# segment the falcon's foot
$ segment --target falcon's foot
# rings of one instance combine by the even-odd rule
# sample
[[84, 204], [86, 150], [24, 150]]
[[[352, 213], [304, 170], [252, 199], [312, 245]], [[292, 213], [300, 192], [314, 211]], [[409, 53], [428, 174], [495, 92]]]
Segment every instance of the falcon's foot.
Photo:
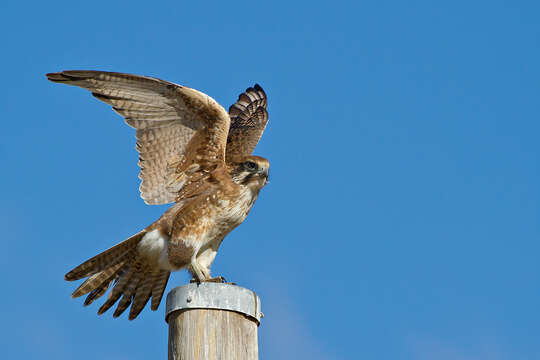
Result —
[[198, 281], [197, 279], [193, 278], [190, 280], [190, 283], [212, 282], [215, 283], [223, 283], [227, 284], [236, 285], [236, 283], [228, 282], [226, 280], [223, 276], [216, 276], [218, 277], [211, 278], [205, 279], [207, 280]]

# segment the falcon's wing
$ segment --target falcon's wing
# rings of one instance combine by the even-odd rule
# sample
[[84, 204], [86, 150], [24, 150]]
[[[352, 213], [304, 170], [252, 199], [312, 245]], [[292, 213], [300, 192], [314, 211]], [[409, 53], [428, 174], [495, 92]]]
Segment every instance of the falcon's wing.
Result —
[[147, 204], [164, 204], [174, 201], [182, 187], [191, 176], [207, 172], [225, 161], [226, 140], [230, 124], [230, 119], [226, 111], [212, 98], [196, 90], [155, 78], [121, 73], [94, 71], [65, 71], [58, 73], [50, 73], [46, 75], [50, 81], [78, 86], [90, 90], [95, 97], [111, 105], [113, 109], [125, 118], [127, 124], [136, 129], [137, 149], [140, 153], [139, 164], [141, 168], [140, 177], [142, 181], [140, 188], [141, 196]]
[[247, 88], [246, 91], [239, 95], [238, 100], [229, 109], [229, 113], [231, 120], [230, 128], [227, 143], [226, 154], [228, 158], [235, 155], [251, 155], [261, 136], [266, 126], [268, 120], [267, 105], [267, 98], [263, 89], [257, 83], [253, 87]]

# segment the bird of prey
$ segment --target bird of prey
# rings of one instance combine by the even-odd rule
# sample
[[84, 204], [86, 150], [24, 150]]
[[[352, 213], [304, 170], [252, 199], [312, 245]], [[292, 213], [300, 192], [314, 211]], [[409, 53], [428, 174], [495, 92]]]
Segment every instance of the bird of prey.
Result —
[[211, 278], [210, 267], [225, 236], [243, 222], [268, 179], [269, 161], [252, 153], [266, 126], [268, 119], [266, 94], [258, 84], [248, 88], [227, 111], [212, 98], [194, 89], [151, 77], [112, 72], [75, 70], [46, 74], [49, 81], [82, 87], [91, 91], [93, 96], [112, 106], [136, 132], [141, 182], [140, 188], [141, 196], [147, 204], [161, 204], [175, 202], [159, 219], [135, 235], [86, 261], [66, 274], [65, 279], [70, 281], [88, 278], [73, 292], [73, 298], [87, 294], [84, 304], [88, 305], [106, 293], [109, 287], [113, 285], [107, 299], [99, 309], [98, 314], [104, 313], [120, 299], [113, 316], [118, 317], [131, 305], [129, 320], [135, 319], [151, 298], [151, 310], [157, 310], [172, 270], [189, 269], [196, 282], [221, 281], [221, 277]]

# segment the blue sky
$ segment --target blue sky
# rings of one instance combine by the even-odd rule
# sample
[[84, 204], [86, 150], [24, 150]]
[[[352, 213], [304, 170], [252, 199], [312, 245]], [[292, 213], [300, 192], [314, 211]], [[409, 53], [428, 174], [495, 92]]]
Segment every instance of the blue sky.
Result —
[[[69, 69], [89, 69], [118, 71], [158, 77], [204, 91], [227, 107], [244, 88], [259, 82], [269, 95], [270, 122], [255, 153], [271, 160], [272, 177], [246, 221], [225, 239], [212, 271], [260, 294], [265, 315], [260, 329], [260, 359], [540, 359], [539, 183], [540, 179], [539, 113], [540, 75], [540, 5], [534, 1], [442, 1], [423, 1], [230, 3], [134, 2], [1, 2], [2, 65], [0, 155], [3, 162], [1, 217], [3, 257], [0, 267], [3, 281], [1, 343], [5, 359], [165, 359], [167, 331], [162, 307], [155, 313], [146, 308], [136, 321], [95, 315], [98, 307], [83, 308], [82, 301], [69, 298], [76, 285], [62, 280], [69, 268], [133, 234], [159, 217], [167, 206], [146, 206], [139, 197], [134, 133], [116, 113], [81, 89], [46, 82], [44, 73]], [[188, 282], [185, 272], [172, 275], [168, 289]]]

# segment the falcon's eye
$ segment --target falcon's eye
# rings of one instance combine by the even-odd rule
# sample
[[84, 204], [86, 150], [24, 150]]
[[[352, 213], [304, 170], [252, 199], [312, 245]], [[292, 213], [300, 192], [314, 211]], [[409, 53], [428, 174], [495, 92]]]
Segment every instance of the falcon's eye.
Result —
[[248, 161], [244, 163], [244, 166], [247, 170], [252, 171], [256, 171], [258, 169], [258, 165], [256, 163], [249, 161]]

